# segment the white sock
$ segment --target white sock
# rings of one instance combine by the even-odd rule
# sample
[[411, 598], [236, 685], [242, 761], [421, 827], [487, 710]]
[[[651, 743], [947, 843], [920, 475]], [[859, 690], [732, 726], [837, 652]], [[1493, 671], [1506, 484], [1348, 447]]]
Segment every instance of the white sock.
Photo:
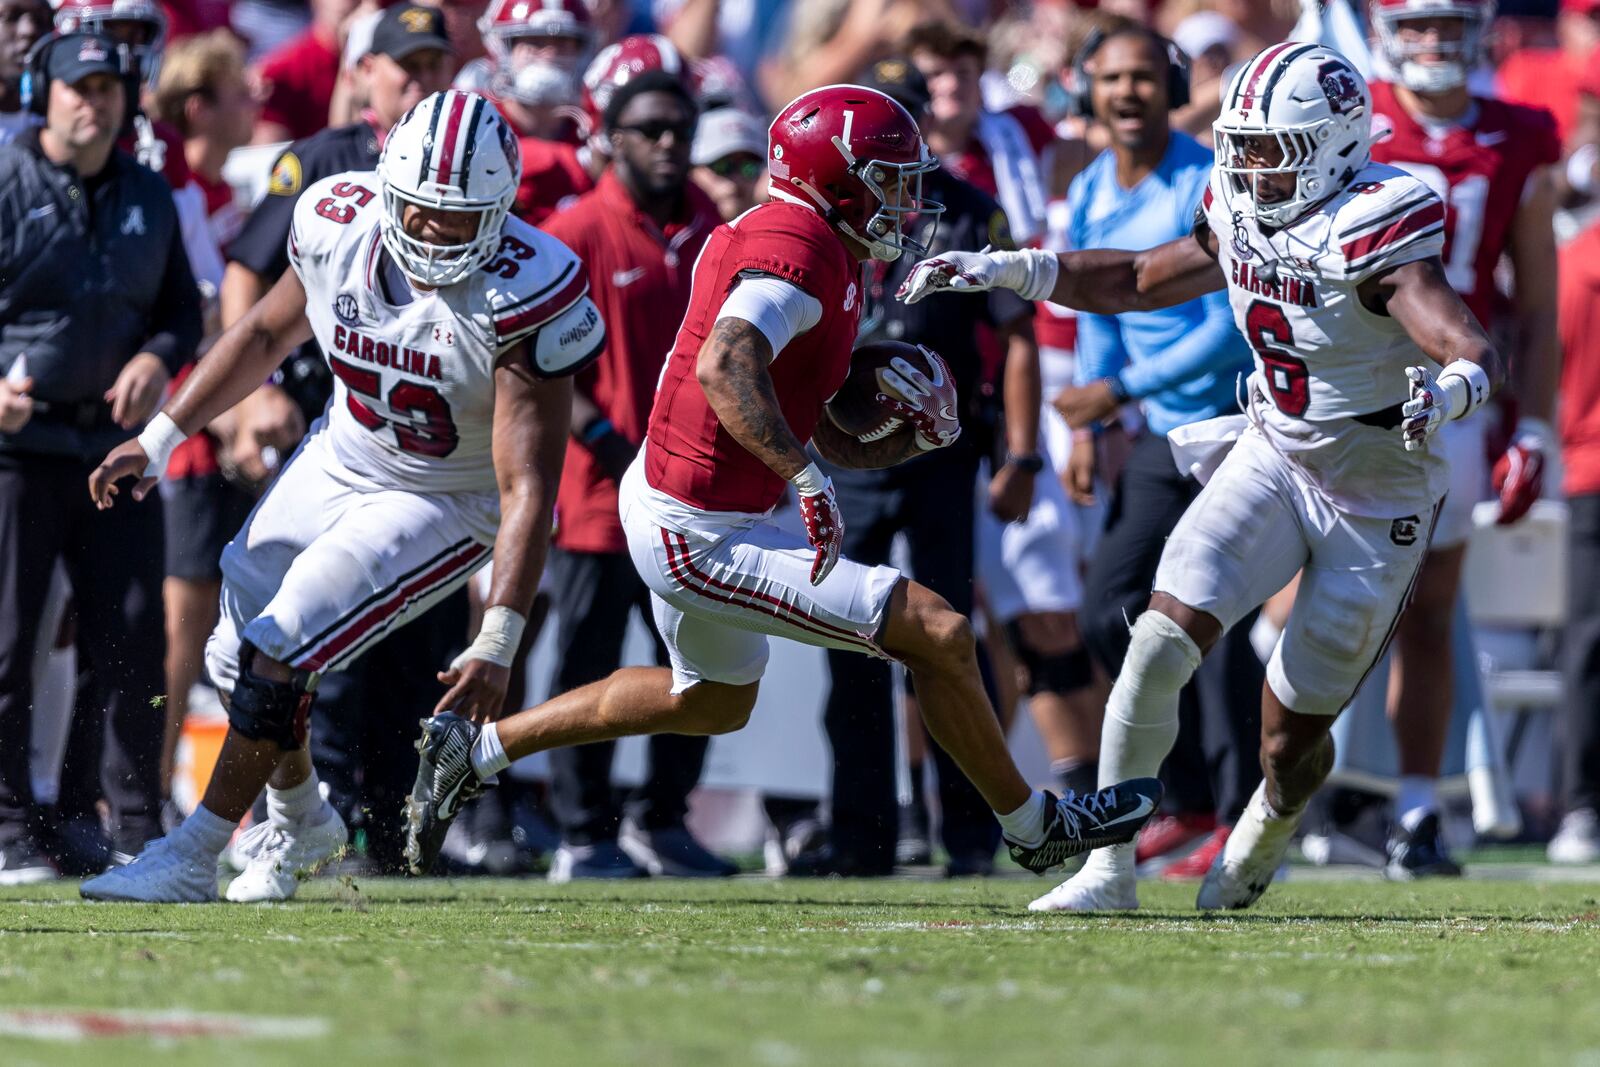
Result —
[[1399, 780], [1395, 807], [1400, 823], [1407, 832], [1412, 831], [1426, 815], [1437, 810], [1436, 780], [1431, 777], [1416, 775], [1403, 775]]
[[500, 741], [496, 723], [489, 723], [482, 728], [473, 746], [470, 757], [472, 767], [479, 778], [486, 781], [492, 777], [499, 771], [508, 767], [511, 762]]
[[237, 827], [237, 822], [231, 822], [211, 812], [202, 804], [197, 807], [171, 835], [174, 839], [215, 858], [227, 845]]
[[1027, 847], [1036, 847], [1044, 841], [1047, 812], [1045, 796], [1040, 790], [1034, 790], [1028, 799], [1011, 813], [995, 813], [1005, 835], [1010, 840]]
[[1299, 812], [1288, 815], [1278, 812], [1266, 798], [1266, 784], [1264, 780], [1252, 795], [1238, 821], [1231, 831], [1224, 849], [1224, 861], [1237, 862], [1252, 854], [1263, 840], [1283, 834], [1292, 834], [1305, 810], [1304, 805]]
[[304, 782], [283, 790], [275, 789], [269, 785], [267, 789], [267, 806], [270, 820], [274, 824], [281, 827], [304, 822], [315, 813], [319, 812], [324, 803], [319, 790], [319, 782], [314, 770]]

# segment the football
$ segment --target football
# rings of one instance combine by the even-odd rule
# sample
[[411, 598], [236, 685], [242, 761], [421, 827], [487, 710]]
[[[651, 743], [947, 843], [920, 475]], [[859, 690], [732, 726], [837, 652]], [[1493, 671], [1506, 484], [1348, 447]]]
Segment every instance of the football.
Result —
[[900, 399], [906, 399], [883, 379], [883, 373], [895, 358], [902, 358], [932, 378], [935, 373], [923, 346], [894, 341], [880, 341], [858, 347], [852, 353], [849, 373], [843, 385], [827, 404], [827, 413], [838, 429], [865, 442], [881, 440], [900, 430], [904, 424], [902, 418], [879, 402], [880, 394]]

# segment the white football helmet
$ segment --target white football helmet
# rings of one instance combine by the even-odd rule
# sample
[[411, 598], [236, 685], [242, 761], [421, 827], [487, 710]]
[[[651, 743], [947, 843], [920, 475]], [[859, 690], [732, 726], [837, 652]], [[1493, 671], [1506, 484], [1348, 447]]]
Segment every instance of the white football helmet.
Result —
[[[153, 90], [156, 86], [168, 28], [168, 21], [160, 3], [155, 0], [61, 0], [55, 4], [54, 26], [57, 33], [90, 32], [100, 34], [126, 47], [147, 87]], [[128, 34], [112, 30], [112, 23], [127, 24], [140, 27], [142, 32], [130, 40]]]
[[[1284, 227], [1344, 188], [1370, 160], [1372, 99], [1364, 77], [1342, 55], [1325, 45], [1286, 41], [1268, 48], [1241, 66], [1221, 98], [1221, 112], [1214, 124], [1217, 169], [1229, 208], [1270, 227]], [[1293, 175], [1293, 192], [1267, 192], [1261, 178], [1273, 175]]]
[[[1385, 59], [1402, 84], [1416, 92], [1442, 92], [1464, 85], [1470, 72], [1484, 60], [1485, 34], [1495, 15], [1495, 0], [1374, 0], [1370, 8], [1371, 22], [1380, 41]], [[1463, 23], [1459, 39], [1404, 42], [1399, 33], [1405, 21], [1419, 19], [1459, 19]], [[1434, 54], [1445, 58], [1425, 61], [1420, 56]]]
[[[522, 173], [518, 141], [495, 107], [476, 93], [451, 90], [432, 94], [409, 111], [389, 133], [377, 168], [383, 190], [382, 241], [404, 271], [419, 283], [435, 287], [457, 283], [486, 262], [499, 247], [503, 223], [515, 198]], [[402, 224], [407, 204], [433, 209], [479, 214], [477, 234], [470, 242], [453, 245], [437, 245], [408, 235]]]

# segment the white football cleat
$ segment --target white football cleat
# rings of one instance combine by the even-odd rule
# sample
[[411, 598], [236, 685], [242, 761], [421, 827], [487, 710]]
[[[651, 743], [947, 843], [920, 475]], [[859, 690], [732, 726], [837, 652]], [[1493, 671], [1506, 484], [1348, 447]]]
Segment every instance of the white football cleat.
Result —
[[80, 896], [90, 900], [165, 903], [201, 903], [217, 901], [217, 857], [192, 852], [188, 842], [178, 842], [169, 836], [149, 842], [133, 862], [116, 867], [83, 882], [80, 888]]
[[341, 851], [348, 843], [348, 829], [337, 811], [324, 801], [322, 809], [311, 816], [315, 823], [296, 823], [282, 828], [269, 822], [262, 824], [269, 828], [253, 851], [243, 871], [227, 886], [226, 899], [232, 902], [249, 903], [289, 900], [294, 896], [303, 877], [308, 877], [323, 863]]
[[1256, 790], [1201, 886], [1196, 899], [1196, 907], [1201, 910], [1242, 909], [1252, 906], [1271, 884], [1284, 862], [1295, 831], [1304, 813], [1305, 808], [1291, 816], [1269, 816], [1264, 794], [1264, 781]]
[[[1128, 863], [1114, 866], [1095, 852], [1078, 872], [1052, 890], [1031, 902], [1028, 910], [1034, 912], [1065, 911], [1109, 911], [1132, 910], [1138, 909], [1137, 884], [1130, 857]], [[1131, 850], [1132, 844], [1113, 847]]]

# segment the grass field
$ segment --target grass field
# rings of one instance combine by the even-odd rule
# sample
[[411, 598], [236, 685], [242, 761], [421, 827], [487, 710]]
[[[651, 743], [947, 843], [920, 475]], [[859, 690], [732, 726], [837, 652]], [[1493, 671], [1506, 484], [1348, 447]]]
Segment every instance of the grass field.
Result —
[[327, 1027], [322, 1036], [243, 1039], [119, 1037], [63, 1042], [0, 1035], [0, 1064], [58, 1064], [382, 1064], [907, 1064], [1400, 1063], [1600, 1063], [1600, 885], [1486, 881], [1398, 886], [1367, 881], [1282, 883], [1253, 912], [1212, 919], [1192, 912], [1193, 886], [1144, 885], [1145, 911], [1126, 917], [1030, 916], [1024, 907], [1046, 882], [1011, 878], [982, 882], [663, 882], [556, 887], [533, 881], [312, 881], [294, 904], [266, 907], [83, 905], [72, 884], [0, 892], [0, 1014], [17, 1008], [168, 1009], [307, 1020]]

